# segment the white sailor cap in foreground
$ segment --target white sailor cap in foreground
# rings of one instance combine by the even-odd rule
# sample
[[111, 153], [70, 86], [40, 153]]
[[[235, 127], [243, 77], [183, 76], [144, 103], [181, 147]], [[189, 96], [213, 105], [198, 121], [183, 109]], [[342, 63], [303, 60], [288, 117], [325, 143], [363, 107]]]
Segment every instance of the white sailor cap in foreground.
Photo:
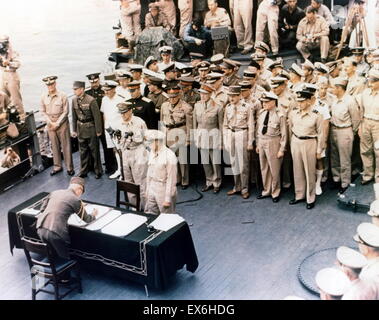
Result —
[[327, 294], [334, 296], [342, 296], [347, 290], [351, 284], [350, 280], [348, 278], [345, 273], [338, 269], [332, 268], [325, 268], [317, 272], [315, 280], [317, 285], [320, 290]]
[[379, 227], [371, 223], [361, 223], [357, 228], [357, 234], [353, 237], [355, 241], [366, 244], [372, 247], [379, 248]]
[[360, 269], [364, 267], [367, 263], [367, 258], [364, 256], [359, 252], [355, 250], [345, 246], [340, 246], [337, 250], [336, 256], [338, 261], [343, 265], [352, 268]]
[[162, 131], [156, 130], [147, 130], [146, 134], [145, 132], [145, 137], [147, 141], [159, 140], [162, 141], [165, 139], [165, 135]]
[[372, 202], [370, 206], [370, 210], [368, 211], [368, 215], [372, 216], [373, 217], [379, 217], [379, 200], [376, 200]]

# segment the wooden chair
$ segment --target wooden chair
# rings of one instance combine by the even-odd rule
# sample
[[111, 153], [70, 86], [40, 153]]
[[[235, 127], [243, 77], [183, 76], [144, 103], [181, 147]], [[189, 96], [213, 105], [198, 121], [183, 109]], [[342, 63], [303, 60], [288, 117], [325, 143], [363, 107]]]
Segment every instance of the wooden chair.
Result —
[[[120, 180], [117, 180], [117, 187], [116, 202], [116, 206], [119, 207], [122, 205], [126, 206], [127, 208], [132, 207], [136, 209], [138, 211], [140, 211], [141, 200], [140, 195], [140, 186], [133, 183], [128, 182]], [[128, 197], [128, 193], [134, 194], [136, 197], [136, 204], [130, 203]], [[121, 192], [123, 192], [125, 201], [120, 201], [120, 196]]]
[[[23, 237], [22, 240], [24, 250], [30, 269], [30, 273], [32, 281], [32, 299], [36, 301], [36, 296], [39, 292], [43, 292], [54, 295], [56, 300], [62, 299], [71, 292], [77, 288], [80, 294], [82, 290], [79, 265], [76, 260], [67, 260], [60, 258], [53, 258], [52, 251], [49, 246], [49, 245], [40, 241], [33, 240]], [[76, 276], [71, 278], [69, 285], [61, 282], [71, 270], [75, 270]], [[59, 293], [60, 286], [65, 286], [68, 290], [63, 294]], [[54, 286], [54, 291], [43, 289], [50, 284]]]

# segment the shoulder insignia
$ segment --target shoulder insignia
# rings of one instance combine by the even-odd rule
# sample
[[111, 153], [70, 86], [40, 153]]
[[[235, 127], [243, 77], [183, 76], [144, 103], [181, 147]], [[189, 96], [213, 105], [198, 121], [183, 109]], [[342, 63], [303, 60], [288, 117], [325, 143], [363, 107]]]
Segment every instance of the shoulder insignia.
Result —
[[152, 100], [146, 97], [142, 97], [142, 100], [149, 103], [153, 101]]

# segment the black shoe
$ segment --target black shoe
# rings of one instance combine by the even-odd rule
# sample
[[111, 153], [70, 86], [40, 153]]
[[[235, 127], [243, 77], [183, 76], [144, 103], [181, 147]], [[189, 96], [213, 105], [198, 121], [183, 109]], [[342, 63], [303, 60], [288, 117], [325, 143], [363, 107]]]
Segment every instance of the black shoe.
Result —
[[51, 177], [52, 176], [58, 173], [63, 171], [62, 167], [61, 169], [57, 170], [52, 170], [50, 173]]
[[213, 186], [204, 186], [201, 190], [202, 192], [206, 192], [210, 190], [212, 187]]
[[187, 189], [189, 186], [187, 185], [182, 185], [181, 188], [183, 190]]
[[321, 63], [325, 64], [327, 61], [327, 59], [325, 58], [321, 58]]
[[87, 173], [80, 173], [78, 176], [81, 178], [86, 178], [87, 177]]
[[354, 182], [360, 175], [358, 172], [357, 174], [353, 174], [351, 177], [351, 181]]
[[75, 173], [75, 171], [73, 170], [68, 170], [67, 173], [69, 176], [73, 176]]
[[349, 187], [340, 187], [339, 191], [338, 192], [339, 194], [343, 194], [348, 188]]
[[303, 202], [306, 200], [304, 199], [299, 199], [301, 200], [293, 199], [289, 201], [289, 204], [292, 205], [299, 204], [297, 203]]
[[311, 203], [307, 203], [306, 207], [307, 209], [311, 209], [315, 206], [315, 202]]
[[371, 180], [363, 180], [361, 181], [361, 185], [366, 185], [373, 181], [373, 179], [369, 179]]
[[292, 186], [288, 187], [282, 187], [281, 190], [282, 193], [286, 193], [286, 192], [290, 191], [291, 187]]
[[96, 174], [95, 177], [95, 179], [100, 179], [102, 176], [102, 174]]
[[263, 195], [261, 194], [257, 196], [257, 199], [262, 199], [270, 197], [270, 195]]
[[220, 188], [218, 187], [214, 187], [213, 193], [215, 193], [215, 194], [220, 192]]
[[275, 203], [279, 202], [280, 198], [279, 196], [278, 197], [274, 197], [273, 196], [272, 201]]

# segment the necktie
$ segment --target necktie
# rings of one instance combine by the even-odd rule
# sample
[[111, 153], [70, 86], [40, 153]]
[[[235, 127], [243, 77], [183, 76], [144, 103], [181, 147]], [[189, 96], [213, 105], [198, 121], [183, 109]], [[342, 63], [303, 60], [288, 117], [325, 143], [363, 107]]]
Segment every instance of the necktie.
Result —
[[263, 123], [262, 133], [263, 135], [267, 133], [267, 129], [269, 118], [269, 112], [268, 109]]

